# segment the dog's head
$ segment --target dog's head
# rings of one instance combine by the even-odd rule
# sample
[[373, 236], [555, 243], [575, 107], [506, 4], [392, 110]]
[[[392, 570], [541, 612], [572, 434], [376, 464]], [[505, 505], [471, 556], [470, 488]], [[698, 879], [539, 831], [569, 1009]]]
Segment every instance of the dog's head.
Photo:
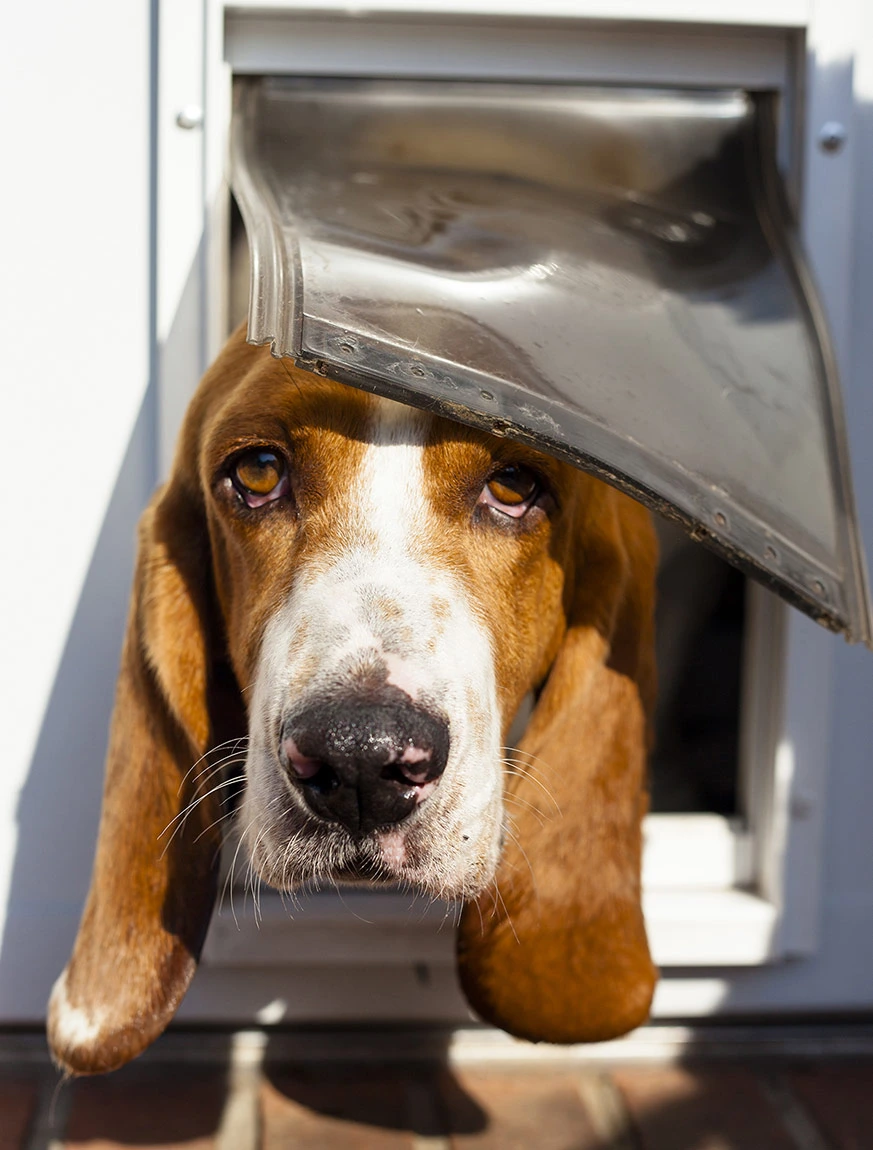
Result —
[[[524, 1037], [570, 1041], [616, 1034], [644, 1018], [654, 981], [639, 908], [639, 826], [644, 807], [645, 718], [653, 692], [652, 609], [655, 549], [647, 514], [634, 503], [581, 472], [527, 448], [301, 371], [248, 346], [239, 331], [205, 378], [189, 410], [170, 480], [143, 517], [137, 573], [111, 734], [101, 829], [92, 884], [74, 953], [51, 998], [50, 1037], [57, 1061], [75, 1073], [112, 1069], [139, 1053], [167, 1024], [190, 981], [212, 910], [226, 802], [234, 784], [220, 753], [248, 736], [237, 826], [256, 872], [280, 890], [312, 883], [397, 883], [466, 905], [459, 938], [460, 977], [473, 1005], [487, 1018]], [[510, 756], [503, 741], [521, 701], [533, 690], [538, 700], [521, 749]]]

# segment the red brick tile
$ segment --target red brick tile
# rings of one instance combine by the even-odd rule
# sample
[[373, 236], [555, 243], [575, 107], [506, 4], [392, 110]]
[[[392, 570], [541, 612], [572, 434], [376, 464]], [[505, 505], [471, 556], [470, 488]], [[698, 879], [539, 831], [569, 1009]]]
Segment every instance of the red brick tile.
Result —
[[835, 1150], [868, 1150], [873, 1144], [873, 1062], [852, 1063], [838, 1062], [828, 1066], [812, 1066], [796, 1070], [788, 1077], [792, 1087]]
[[[453, 1133], [451, 1143], [454, 1150], [598, 1150], [603, 1144], [596, 1134], [579, 1093], [576, 1073], [560, 1071], [541, 1071], [533, 1073], [516, 1070], [487, 1071], [483, 1070], [466, 1070], [455, 1073], [458, 1090], [444, 1093], [445, 1105]], [[482, 1128], [477, 1130], [476, 1111]]]
[[397, 1071], [367, 1065], [353, 1068], [319, 1066], [271, 1072], [262, 1092], [263, 1150], [412, 1150], [415, 1116], [412, 1111], [410, 1089], [414, 1079]]
[[163, 1068], [160, 1072], [125, 1071], [102, 1078], [79, 1080], [70, 1087], [73, 1092], [65, 1146], [71, 1150], [117, 1150], [122, 1147], [134, 1146], [141, 1150], [159, 1146], [161, 1150], [212, 1150], [224, 1103], [224, 1077], [219, 1073], [198, 1073], [182, 1068], [176, 1069]]
[[751, 1072], [731, 1067], [699, 1069], [672, 1067], [617, 1069], [611, 1075], [624, 1097], [644, 1150], [794, 1150], [794, 1144]]
[[37, 1094], [35, 1082], [29, 1079], [4, 1076], [0, 1081], [0, 1150], [22, 1150], [34, 1116]]

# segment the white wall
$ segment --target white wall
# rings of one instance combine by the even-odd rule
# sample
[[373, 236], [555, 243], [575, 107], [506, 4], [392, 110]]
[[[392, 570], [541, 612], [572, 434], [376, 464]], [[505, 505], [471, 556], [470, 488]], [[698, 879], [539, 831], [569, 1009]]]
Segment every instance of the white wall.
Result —
[[0, 137], [2, 143], [0, 295], [3, 359], [0, 380], [4, 489], [0, 504], [0, 702], [3, 737], [3, 786], [0, 813], [0, 1019], [38, 1017], [75, 928], [92, 856], [106, 729], [130, 576], [133, 523], [153, 484], [152, 409], [150, 387], [150, 88], [151, 18], [148, 0], [49, 0], [5, 9], [0, 47]]

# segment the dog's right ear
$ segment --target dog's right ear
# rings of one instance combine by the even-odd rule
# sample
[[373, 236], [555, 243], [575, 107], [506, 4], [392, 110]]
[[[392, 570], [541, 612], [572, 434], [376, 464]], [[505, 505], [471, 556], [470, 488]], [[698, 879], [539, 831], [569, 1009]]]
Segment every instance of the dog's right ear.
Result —
[[562, 1043], [601, 1041], [618, 1036], [646, 1020], [657, 976], [649, 953], [640, 900], [641, 821], [646, 809], [646, 753], [654, 690], [653, 603], [657, 548], [648, 513], [624, 495], [591, 483], [578, 536], [578, 558], [564, 638], [519, 749], [521, 759], [507, 779], [507, 810], [511, 819], [494, 892], [488, 891], [464, 909], [458, 936], [459, 975], [469, 1002], [485, 1020], [526, 1040]]
[[[197, 485], [177, 477], [156, 498], [141, 520], [138, 561], [111, 728], [99, 837], [90, 890], [72, 957], [54, 987], [49, 1008], [49, 1041], [55, 1059], [68, 1073], [83, 1074], [113, 1070], [136, 1056], [162, 1032], [174, 1013], [194, 973], [213, 905], [220, 848], [220, 804], [210, 792], [204, 756], [215, 740], [210, 705], [218, 688], [211, 614], [211, 570], [206, 522]], [[225, 700], [236, 715], [238, 698]]]

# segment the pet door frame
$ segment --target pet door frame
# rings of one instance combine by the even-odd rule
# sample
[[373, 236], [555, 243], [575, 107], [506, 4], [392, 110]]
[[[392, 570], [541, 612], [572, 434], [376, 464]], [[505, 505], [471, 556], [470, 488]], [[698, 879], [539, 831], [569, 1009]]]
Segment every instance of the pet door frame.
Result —
[[[378, 0], [354, 17], [340, 0], [239, 0], [227, 8], [220, 0], [160, 0], [157, 162], [157, 328], [159, 469], [167, 472], [179, 423], [197, 378], [220, 349], [227, 334], [229, 200], [226, 179], [233, 74], [466, 77], [593, 83], [778, 89], [783, 96], [778, 158], [793, 202], [816, 203], [822, 188], [846, 209], [828, 218], [801, 210], [802, 238], [830, 324], [838, 361], [848, 358], [852, 176], [847, 154], [822, 151], [813, 140], [814, 124], [852, 119], [852, 84], [813, 64], [852, 54], [856, 30], [841, 6], [793, 0], [576, 0], [542, 0], [534, 18], [522, 18], [532, 5], [484, 0]], [[710, 815], [653, 815], [646, 820], [644, 875], [646, 913], [655, 958], [665, 969], [755, 966], [813, 953], [817, 946], [834, 638], [762, 590], [751, 586], [743, 677], [741, 788], [748, 816], [736, 819]], [[335, 899], [323, 898], [310, 921], [290, 922], [277, 897], [265, 901], [262, 928], [239, 931], [226, 914], [217, 919], [207, 942], [205, 964], [226, 972], [308, 962], [451, 962], [451, 942], [444, 933], [435, 943], [431, 925], [398, 927], [400, 909], [377, 894], [364, 896], [388, 924], [372, 937]], [[709, 998], [690, 981], [675, 992], [665, 979], [655, 1003], [655, 1015], [705, 1012]]]

